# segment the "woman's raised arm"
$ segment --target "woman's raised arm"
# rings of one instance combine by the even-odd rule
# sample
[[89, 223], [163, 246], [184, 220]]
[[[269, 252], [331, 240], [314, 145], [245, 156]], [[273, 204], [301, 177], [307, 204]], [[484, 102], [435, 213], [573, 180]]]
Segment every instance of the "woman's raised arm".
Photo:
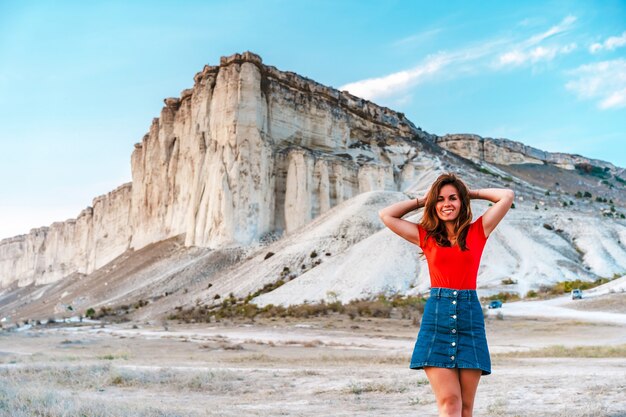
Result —
[[511, 207], [514, 200], [514, 191], [510, 189], [498, 188], [490, 188], [486, 189], [469, 190], [470, 199], [484, 199], [492, 202], [495, 204], [488, 208], [482, 216], [483, 229], [487, 238], [489, 236], [506, 214]]
[[383, 223], [392, 231], [410, 242], [420, 246], [418, 228], [416, 223], [401, 219], [401, 217], [410, 212], [425, 206], [425, 197], [398, 202], [381, 210], [380, 210], [378, 214]]

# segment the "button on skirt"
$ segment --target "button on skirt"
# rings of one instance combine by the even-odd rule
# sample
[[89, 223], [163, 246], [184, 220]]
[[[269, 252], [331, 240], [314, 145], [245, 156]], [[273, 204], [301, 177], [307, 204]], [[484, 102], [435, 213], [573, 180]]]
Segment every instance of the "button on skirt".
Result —
[[461, 290], [436, 287], [431, 289], [430, 296], [426, 302], [423, 316], [411, 359], [410, 369], [422, 369], [427, 366], [450, 368], [467, 368], [482, 369], [482, 375], [491, 374], [491, 362], [487, 342], [483, 314], [479, 299], [475, 290]]

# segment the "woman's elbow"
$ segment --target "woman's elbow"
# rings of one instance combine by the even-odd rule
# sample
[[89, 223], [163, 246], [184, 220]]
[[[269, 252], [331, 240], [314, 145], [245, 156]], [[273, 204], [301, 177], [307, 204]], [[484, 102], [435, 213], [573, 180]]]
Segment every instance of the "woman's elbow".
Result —
[[515, 196], [515, 192], [511, 189], [506, 189], [506, 194], [507, 198], [508, 198], [512, 201], [514, 201]]

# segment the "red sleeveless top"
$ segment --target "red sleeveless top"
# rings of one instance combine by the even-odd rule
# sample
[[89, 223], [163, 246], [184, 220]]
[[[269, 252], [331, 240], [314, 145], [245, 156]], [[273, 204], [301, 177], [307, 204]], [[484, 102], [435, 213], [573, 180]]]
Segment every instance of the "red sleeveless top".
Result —
[[477, 274], [483, 250], [487, 240], [485, 236], [482, 221], [482, 215], [470, 225], [466, 239], [467, 251], [462, 251], [458, 245], [447, 247], [438, 246], [435, 240], [431, 235], [425, 242], [427, 232], [421, 225], [417, 224], [419, 232], [420, 244], [427, 260], [431, 283], [431, 287], [438, 287], [458, 289], [476, 289]]

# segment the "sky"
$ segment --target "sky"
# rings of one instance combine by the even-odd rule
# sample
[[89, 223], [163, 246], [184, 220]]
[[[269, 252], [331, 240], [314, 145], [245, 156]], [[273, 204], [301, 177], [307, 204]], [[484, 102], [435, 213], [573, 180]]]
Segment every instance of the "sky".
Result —
[[320, 83], [352, 93], [404, 113], [417, 126], [433, 134], [464, 133], [515, 140], [546, 151], [574, 153], [626, 166], [626, 1], [385, 1], [351, 0], [283, 1], [36, 1], [0, 0], [0, 239], [75, 217], [96, 198], [131, 180], [130, 157], [134, 143], [140, 142], [154, 117], [158, 117], [165, 97], [179, 97], [182, 90], [193, 86], [193, 77], [205, 64], [218, 65], [220, 57], [249, 50], [260, 55], [265, 64], [303, 75]]

